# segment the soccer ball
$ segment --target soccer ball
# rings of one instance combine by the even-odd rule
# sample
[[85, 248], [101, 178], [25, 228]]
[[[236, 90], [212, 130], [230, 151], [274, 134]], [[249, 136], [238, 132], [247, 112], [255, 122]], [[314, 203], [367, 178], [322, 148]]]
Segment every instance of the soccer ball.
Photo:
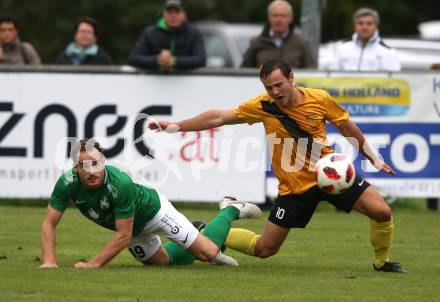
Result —
[[326, 193], [334, 195], [342, 193], [353, 185], [355, 177], [355, 169], [351, 161], [347, 159], [345, 155], [337, 153], [333, 153], [325, 156], [318, 160], [315, 166], [315, 178], [317, 182], [318, 187]]

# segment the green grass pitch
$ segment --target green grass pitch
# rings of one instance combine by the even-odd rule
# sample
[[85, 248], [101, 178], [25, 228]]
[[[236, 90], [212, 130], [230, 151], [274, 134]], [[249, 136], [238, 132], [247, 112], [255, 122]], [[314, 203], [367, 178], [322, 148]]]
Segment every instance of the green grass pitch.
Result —
[[[306, 230], [292, 230], [283, 247], [277, 255], [268, 259], [260, 259], [247, 256], [231, 251], [226, 251], [240, 262], [240, 267], [221, 267], [199, 262], [189, 266], [173, 267], [144, 267], [136, 262], [128, 251], [124, 251], [104, 268], [93, 270], [77, 270], [71, 266], [81, 258], [89, 258], [97, 253], [111, 237], [113, 233], [95, 225], [82, 217], [77, 209], [69, 208], [59, 226], [57, 239], [58, 269], [46, 270], [38, 269], [40, 256], [39, 231], [46, 209], [42, 207], [28, 207], [0, 206], [0, 301], [198, 301], [350, 301], [439, 301], [440, 261], [440, 221], [439, 212], [428, 212], [421, 201], [416, 206], [394, 208], [395, 233], [392, 257], [410, 271], [406, 274], [394, 274], [378, 273], [372, 270], [372, 250], [368, 241], [368, 220], [361, 215], [340, 213], [327, 206], [320, 207]], [[208, 219], [217, 213], [213, 206], [192, 208], [185, 206], [180, 210], [191, 219]], [[268, 215], [266, 211], [262, 221], [236, 221], [234, 226], [248, 228], [258, 232], [262, 231]]]

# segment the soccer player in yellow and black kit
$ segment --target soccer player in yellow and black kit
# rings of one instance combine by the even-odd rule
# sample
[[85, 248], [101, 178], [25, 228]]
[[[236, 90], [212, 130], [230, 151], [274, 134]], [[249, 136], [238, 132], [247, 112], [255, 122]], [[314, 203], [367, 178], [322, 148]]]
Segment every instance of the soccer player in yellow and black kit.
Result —
[[[354, 184], [351, 188], [339, 195], [329, 195], [318, 189], [313, 173], [313, 162], [323, 155], [334, 152], [326, 142], [326, 121], [334, 124], [342, 135], [349, 139], [374, 166], [391, 175], [395, 174], [393, 170], [371, 151], [361, 131], [350, 119], [347, 111], [335, 103], [329, 94], [322, 90], [297, 87], [293, 84], [294, 76], [289, 65], [281, 59], [271, 59], [263, 64], [260, 70], [260, 78], [267, 92], [240, 104], [237, 108], [228, 110], [210, 110], [192, 118], [175, 123], [164, 121], [149, 124], [150, 129], [164, 128], [167, 132], [204, 130], [228, 124], [253, 123], [262, 122], [268, 137], [269, 144], [273, 145], [272, 166], [279, 183], [279, 194], [272, 209], [263, 234], [259, 235], [247, 230], [233, 230], [229, 233], [226, 246], [254, 256], [266, 258], [276, 254], [287, 236], [291, 228], [305, 228], [320, 201], [326, 200], [336, 207], [347, 212], [354, 210], [370, 217], [370, 240], [374, 250], [375, 260], [373, 266], [375, 270], [387, 272], [407, 272], [398, 263], [389, 261], [389, 249], [392, 241], [393, 225], [391, 210], [379, 193], [364, 179], [357, 177]], [[292, 170], [291, 163], [296, 163]], [[307, 147], [301, 148], [304, 142]]]

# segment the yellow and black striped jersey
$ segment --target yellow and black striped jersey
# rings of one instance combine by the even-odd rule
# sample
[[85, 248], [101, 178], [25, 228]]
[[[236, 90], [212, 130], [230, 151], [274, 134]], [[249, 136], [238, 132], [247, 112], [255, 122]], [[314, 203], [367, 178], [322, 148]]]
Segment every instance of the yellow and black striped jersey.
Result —
[[328, 154], [333, 152], [326, 139], [326, 120], [338, 127], [349, 119], [349, 113], [343, 108], [338, 105], [325, 90], [296, 87], [302, 94], [302, 102], [290, 107], [279, 107], [269, 95], [265, 93], [244, 102], [237, 107], [234, 111], [237, 117], [249, 124], [262, 122], [266, 131], [269, 147], [272, 157], [272, 165], [275, 175], [279, 181], [279, 195], [299, 194], [305, 192], [316, 184], [313, 172], [309, 167], [311, 157], [317, 159], [322, 155]]

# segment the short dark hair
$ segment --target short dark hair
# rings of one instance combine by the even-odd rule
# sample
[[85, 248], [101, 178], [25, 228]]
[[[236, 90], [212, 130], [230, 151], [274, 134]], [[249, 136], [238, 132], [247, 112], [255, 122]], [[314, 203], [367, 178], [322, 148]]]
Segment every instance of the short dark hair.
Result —
[[89, 17], [82, 17], [78, 19], [77, 19], [74, 26], [74, 32], [76, 33], [81, 23], [84, 23], [88, 24], [93, 28], [95, 37], [98, 38], [100, 35], [100, 29], [99, 24], [96, 19]]
[[105, 154], [104, 153], [102, 148], [99, 143], [93, 138], [85, 138], [83, 139], [77, 140], [73, 145], [70, 154], [70, 156], [76, 165], [78, 163], [79, 153], [81, 152], [85, 152], [90, 151], [94, 148], [98, 150], [103, 156]]
[[5, 23], [12, 23], [14, 25], [15, 29], [18, 29], [18, 25], [17, 21], [14, 17], [10, 16], [0, 16], [0, 24]]
[[268, 77], [274, 70], [279, 69], [286, 78], [290, 78], [289, 77], [292, 71], [291, 67], [288, 63], [281, 59], [277, 58], [275, 59], [270, 59], [263, 63], [260, 69], [260, 79], [263, 79]]

